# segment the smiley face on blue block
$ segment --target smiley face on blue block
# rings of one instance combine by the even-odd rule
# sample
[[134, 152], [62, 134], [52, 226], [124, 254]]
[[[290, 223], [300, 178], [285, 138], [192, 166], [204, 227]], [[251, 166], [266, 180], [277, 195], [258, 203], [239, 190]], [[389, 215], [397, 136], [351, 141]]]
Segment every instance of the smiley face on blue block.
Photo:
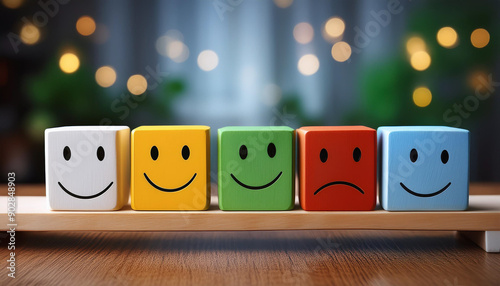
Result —
[[401, 126], [397, 127], [378, 127], [379, 169], [379, 188], [381, 205], [385, 210], [394, 211], [417, 211], [434, 210], [438, 211], [453, 210], [465, 210], [468, 206], [469, 162], [469, 131], [464, 129], [435, 126]]

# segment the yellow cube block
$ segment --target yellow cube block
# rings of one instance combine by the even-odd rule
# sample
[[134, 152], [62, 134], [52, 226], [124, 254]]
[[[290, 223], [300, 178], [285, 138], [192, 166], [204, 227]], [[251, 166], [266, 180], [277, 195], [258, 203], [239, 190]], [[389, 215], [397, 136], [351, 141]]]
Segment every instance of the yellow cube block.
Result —
[[210, 204], [210, 127], [206, 126], [142, 126], [132, 130], [131, 143], [131, 205], [134, 210], [206, 210]]

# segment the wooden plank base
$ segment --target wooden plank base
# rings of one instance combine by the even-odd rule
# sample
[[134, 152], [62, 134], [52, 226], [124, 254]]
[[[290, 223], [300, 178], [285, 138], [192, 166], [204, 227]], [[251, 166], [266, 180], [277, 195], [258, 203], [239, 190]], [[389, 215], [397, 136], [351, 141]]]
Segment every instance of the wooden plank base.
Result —
[[[219, 231], [278, 230], [344, 229], [373, 230], [383, 229], [390, 230], [439, 230], [462, 231], [500, 231], [500, 195], [489, 195], [485, 196], [470, 196], [470, 208], [466, 211], [434, 212], [388, 212], [379, 208], [374, 211], [320, 211], [310, 212], [302, 210], [298, 206], [292, 211], [222, 211], [217, 208], [217, 197], [212, 197], [212, 205], [208, 211], [134, 211], [128, 206], [118, 211], [52, 211], [48, 209], [45, 197], [22, 196], [16, 198], [17, 202], [16, 222], [18, 231]], [[7, 209], [7, 197], [0, 197], [0, 230], [6, 230], [8, 222]]]

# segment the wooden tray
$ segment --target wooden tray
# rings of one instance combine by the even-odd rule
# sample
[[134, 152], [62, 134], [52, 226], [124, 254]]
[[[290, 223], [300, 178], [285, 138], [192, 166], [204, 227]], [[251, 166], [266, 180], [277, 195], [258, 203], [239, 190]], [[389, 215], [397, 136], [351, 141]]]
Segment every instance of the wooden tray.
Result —
[[[342, 229], [373, 230], [438, 230], [461, 231], [488, 252], [500, 252], [500, 195], [471, 195], [469, 209], [465, 211], [435, 212], [388, 212], [377, 207], [376, 211], [335, 211], [307, 212], [296, 206], [292, 211], [222, 211], [218, 209], [216, 196], [212, 196], [212, 204], [208, 211], [133, 211], [129, 205], [118, 211], [49, 211], [45, 196], [16, 196], [17, 207], [15, 231], [245, 231], [268, 230], [338, 230]], [[8, 230], [7, 197], [3, 196], [0, 199], [0, 230]]]
[[[262, 230], [299, 230], [322, 229], [425, 230], [500, 231], [500, 195], [477, 195], [470, 197], [470, 205], [468, 211], [432, 212], [388, 212], [378, 208], [374, 211], [323, 211], [307, 212], [297, 207], [290, 211], [220, 211], [217, 206], [217, 197], [213, 195], [211, 207], [208, 211], [133, 211], [129, 205], [118, 211], [52, 211], [48, 209], [45, 196], [22, 196], [16, 197], [17, 203], [16, 220], [18, 225], [16, 230], [29, 231], [231, 231]], [[0, 197], [0, 230], [7, 230], [8, 217], [6, 213], [7, 197]]]

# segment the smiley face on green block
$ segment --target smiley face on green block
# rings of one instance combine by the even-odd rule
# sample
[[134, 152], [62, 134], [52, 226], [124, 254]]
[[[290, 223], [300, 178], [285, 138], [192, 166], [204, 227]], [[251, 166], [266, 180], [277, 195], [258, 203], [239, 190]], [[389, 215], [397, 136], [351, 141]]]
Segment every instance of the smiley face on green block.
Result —
[[294, 204], [294, 131], [291, 127], [279, 126], [269, 126], [267, 127], [225, 127], [218, 130], [218, 181], [219, 207], [223, 210], [291, 210]]

